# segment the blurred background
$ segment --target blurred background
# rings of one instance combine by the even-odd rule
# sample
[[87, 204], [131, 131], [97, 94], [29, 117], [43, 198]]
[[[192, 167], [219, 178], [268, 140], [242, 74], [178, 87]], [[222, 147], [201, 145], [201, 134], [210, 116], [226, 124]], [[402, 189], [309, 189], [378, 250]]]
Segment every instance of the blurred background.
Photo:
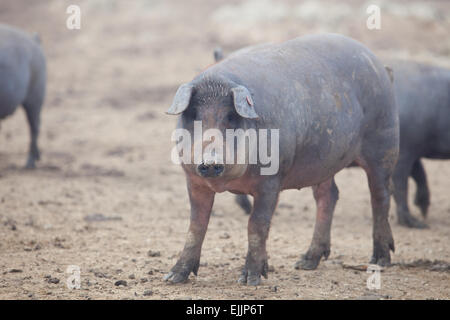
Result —
[[[369, 195], [364, 174], [358, 169], [346, 170], [338, 175], [337, 182], [341, 192], [333, 228], [332, 255], [318, 270], [310, 273], [293, 270], [292, 266], [300, 253], [306, 251], [313, 231], [315, 205], [309, 190], [284, 192], [274, 221], [268, 246], [274, 270], [259, 291], [234, 285], [246, 251], [246, 218], [228, 195], [218, 196], [203, 252], [200, 278], [182, 287], [168, 287], [161, 281], [162, 275], [171, 267], [183, 245], [188, 223], [189, 208], [183, 173], [180, 168], [170, 162], [170, 136], [176, 120], [164, 114], [178, 86], [190, 80], [213, 61], [213, 49], [220, 46], [226, 54], [241, 47], [262, 42], [279, 42], [307, 34], [326, 32], [340, 33], [359, 40], [381, 57], [413, 59], [450, 68], [450, 1], [384, 1], [204, 0], [89, 0], [81, 1], [69, 0], [1, 0], [0, 5], [0, 22], [40, 34], [48, 65], [47, 96], [42, 115], [42, 127], [39, 141], [42, 157], [35, 171], [23, 171], [28, 148], [29, 134], [23, 109], [0, 123], [0, 273], [0, 298], [129, 298], [144, 297], [144, 292], [150, 290], [149, 298], [387, 298], [450, 298], [448, 272], [423, 272], [437, 260], [449, 260], [450, 200], [448, 196], [450, 169], [447, 162], [425, 160], [432, 196], [429, 224], [432, 230], [407, 230], [396, 225], [392, 206], [391, 217], [397, 249], [394, 261], [432, 261], [409, 269], [396, 267], [385, 273], [388, 280], [380, 293], [369, 293], [365, 288], [366, 274], [344, 270], [341, 262], [367, 263], [371, 250], [371, 219]], [[82, 290], [70, 291], [65, 287], [66, 265], [80, 265], [82, 272]], [[81, 30], [70, 30], [66, 27], [67, 7], [74, 4], [81, 8]], [[366, 26], [368, 5], [377, 4], [381, 11], [381, 30], [369, 30]], [[118, 287], [113, 284], [122, 278], [129, 282], [127, 286]], [[60, 279], [59, 283], [48, 282], [48, 277]], [[331, 283], [330, 269], [336, 278]]]

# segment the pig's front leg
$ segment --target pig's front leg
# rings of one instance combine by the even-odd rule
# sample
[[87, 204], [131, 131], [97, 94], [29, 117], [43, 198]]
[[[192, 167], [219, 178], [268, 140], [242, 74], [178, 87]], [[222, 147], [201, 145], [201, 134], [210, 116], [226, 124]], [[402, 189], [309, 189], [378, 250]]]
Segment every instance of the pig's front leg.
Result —
[[176, 264], [164, 278], [164, 280], [174, 283], [186, 282], [191, 272], [193, 272], [196, 276], [199, 267], [202, 243], [204, 239], [209, 221], [210, 215], [214, 200], [215, 193], [205, 186], [193, 185], [188, 182], [188, 191], [190, 200], [191, 210], [190, 224], [184, 248]]
[[238, 281], [239, 283], [253, 285], [259, 285], [261, 280], [261, 274], [267, 279], [268, 264], [267, 260], [266, 243], [270, 227], [271, 219], [277, 204], [279, 193], [279, 183], [275, 181], [269, 181], [261, 185], [261, 187], [257, 194], [254, 195], [254, 207], [249, 219], [248, 226], [248, 251], [245, 265], [243, 268], [242, 273]]

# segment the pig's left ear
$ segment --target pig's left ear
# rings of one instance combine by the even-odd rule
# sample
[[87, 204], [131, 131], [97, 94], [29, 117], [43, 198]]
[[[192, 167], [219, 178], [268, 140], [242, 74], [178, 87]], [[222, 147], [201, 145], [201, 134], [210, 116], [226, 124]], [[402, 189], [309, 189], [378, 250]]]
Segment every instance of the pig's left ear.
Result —
[[245, 118], [254, 119], [260, 119], [254, 108], [254, 104], [250, 93], [246, 87], [242, 86], [236, 87], [231, 89], [233, 94], [234, 106], [237, 113], [241, 116]]
[[187, 83], [180, 86], [177, 91], [171, 106], [166, 112], [167, 114], [172, 115], [176, 115], [182, 113], [189, 105], [191, 98], [193, 90], [193, 88], [192, 84]]

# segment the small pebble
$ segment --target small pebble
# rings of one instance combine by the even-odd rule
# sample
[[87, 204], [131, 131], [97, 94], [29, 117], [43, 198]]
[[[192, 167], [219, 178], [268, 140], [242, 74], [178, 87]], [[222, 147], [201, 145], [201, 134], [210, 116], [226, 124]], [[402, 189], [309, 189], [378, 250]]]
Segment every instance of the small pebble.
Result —
[[57, 278], [53, 278], [51, 277], [49, 278], [48, 278], [47, 282], [49, 283], [56, 284], [57, 284], [61, 281]]
[[13, 273], [19, 273], [23, 272], [23, 270], [19, 269], [12, 269], [8, 272]]
[[153, 295], [153, 291], [149, 290], [145, 290], [147, 291], [144, 291], [143, 295], [145, 296], [149, 296]]
[[120, 285], [124, 286], [127, 286], [127, 282], [124, 280], [119, 280], [114, 283], [116, 287], [117, 286], [122, 286]]
[[160, 251], [155, 251], [149, 250], [147, 254], [150, 257], [159, 257], [161, 256]]

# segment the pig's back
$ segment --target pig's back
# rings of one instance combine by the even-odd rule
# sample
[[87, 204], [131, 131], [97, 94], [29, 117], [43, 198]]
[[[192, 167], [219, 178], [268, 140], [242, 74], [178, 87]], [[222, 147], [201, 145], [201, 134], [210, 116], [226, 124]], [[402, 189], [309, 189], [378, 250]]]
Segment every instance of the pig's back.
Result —
[[389, 77], [384, 67], [368, 49], [356, 41], [341, 35], [331, 34], [325, 34], [300, 37], [280, 44], [263, 46], [228, 58], [208, 69], [206, 73], [219, 73], [247, 87], [253, 95], [258, 114], [263, 116], [277, 105], [277, 112], [286, 111], [290, 116], [298, 114], [298, 120], [302, 120], [308, 112], [314, 114], [320, 103], [321, 109], [316, 111], [321, 114], [329, 111], [336, 112], [336, 105], [340, 111], [351, 113], [356, 117], [363, 114], [382, 113], [384, 108], [392, 108], [393, 101], [393, 91]]

